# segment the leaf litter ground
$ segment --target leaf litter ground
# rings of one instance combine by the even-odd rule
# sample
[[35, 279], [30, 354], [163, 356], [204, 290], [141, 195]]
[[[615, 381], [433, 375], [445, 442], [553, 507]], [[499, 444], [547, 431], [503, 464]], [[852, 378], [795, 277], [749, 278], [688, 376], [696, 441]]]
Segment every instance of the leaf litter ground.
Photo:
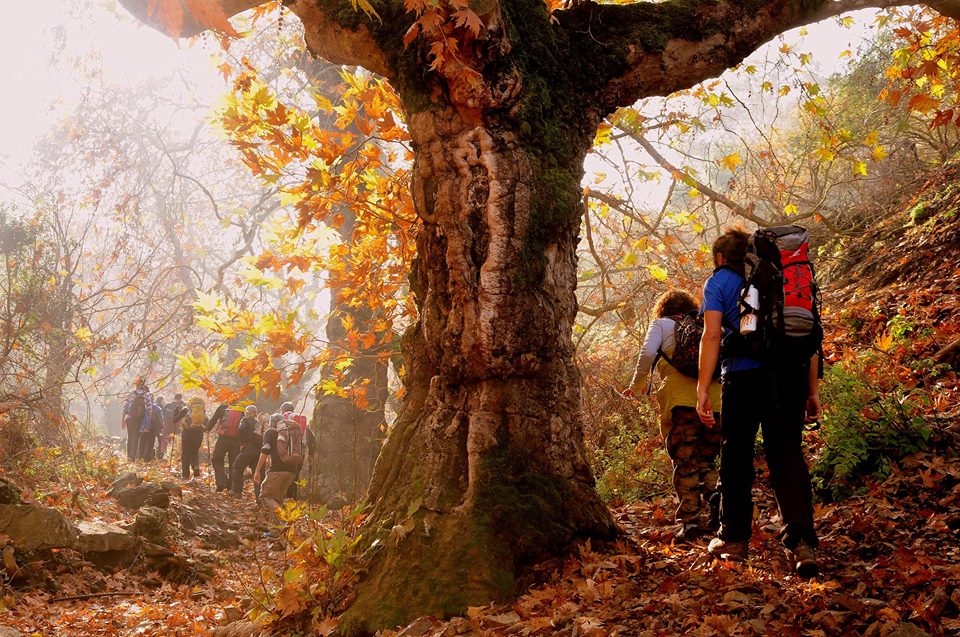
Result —
[[[718, 562], [706, 556], [705, 543], [677, 544], [669, 518], [673, 505], [669, 499], [617, 508], [614, 513], [626, 534], [618, 543], [595, 547], [582, 544], [576, 556], [542, 566], [531, 577], [539, 582], [513, 603], [468, 609], [467, 615], [444, 621], [426, 617], [400, 631], [382, 631], [383, 637], [427, 635], [575, 635], [580, 637], [679, 635], [876, 635], [960, 635], [960, 460], [919, 453], [904, 460], [882, 484], [871, 485], [868, 494], [836, 504], [817, 506], [816, 517], [822, 540], [822, 575], [806, 581], [791, 574], [776, 537], [777, 519], [764, 479], [759, 480], [757, 516], [749, 563]], [[212, 568], [212, 578], [180, 582], [165, 580], [158, 572], [105, 572], [73, 555], [58, 555], [44, 564], [47, 579], [38, 587], [8, 594], [0, 621], [27, 634], [47, 637], [209, 635], [215, 627], [242, 617], [251, 606], [250, 596], [264, 586], [263, 572], [282, 573], [292, 561], [250, 500], [215, 494], [208, 480], [183, 485], [183, 501], [172, 506], [176, 552]], [[116, 523], [131, 516], [105, 496], [97, 499], [96, 517]], [[134, 592], [138, 595], [51, 602], [52, 598], [91, 593]], [[184, 510], [202, 511], [201, 518], [184, 525]], [[960, 435], [956, 422], [950, 432]]]

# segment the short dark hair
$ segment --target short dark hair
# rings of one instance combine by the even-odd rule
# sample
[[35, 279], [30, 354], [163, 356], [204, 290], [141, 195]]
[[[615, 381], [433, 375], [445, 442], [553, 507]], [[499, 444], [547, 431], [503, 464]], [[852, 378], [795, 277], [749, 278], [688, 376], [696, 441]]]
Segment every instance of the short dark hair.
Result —
[[743, 270], [746, 255], [749, 244], [750, 235], [743, 226], [738, 224], [727, 228], [715, 241], [712, 248], [713, 255], [722, 254], [724, 258], [725, 264], [736, 270], [741, 271]]
[[695, 311], [698, 307], [698, 303], [694, 297], [686, 291], [678, 289], [672, 289], [662, 294], [656, 301], [654, 307], [654, 315], [658, 318], [681, 315], [691, 311]]

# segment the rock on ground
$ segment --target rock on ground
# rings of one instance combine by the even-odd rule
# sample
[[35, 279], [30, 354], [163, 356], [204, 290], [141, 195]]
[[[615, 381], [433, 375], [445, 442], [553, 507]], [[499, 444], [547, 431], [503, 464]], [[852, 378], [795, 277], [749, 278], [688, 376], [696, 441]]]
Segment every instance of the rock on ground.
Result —
[[100, 553], [114, 551], [127, 551], [133, 548], [135, 541], [134, 536], [118, 526], [103, 522], [92, 522], [82, 521], [76, 524], [79, 532], [78, 545], [82, 553]]
[[135, 487], [143, 483], [143, 478], [138, 475], [134, 472], [123, 472], [113, 482], [108, 489], [107, 493], [114, 496], [119, 492], [132, 487]]
[[168, 530], [169, 515], [167, 510], [156, 506], [143, 506], [138, 511], [132, 528], [135, 533], [153, 543], [162, 544], [165, 540]]
[[137, 509], [146, 505], [164, 508], [168, 508], [170, 503], [170, 492], [162, 486], [151, 482], [147, 482], [136, 486], [120, 490], [114, 493], [114, 496], [120, 505], [128, 509]]
[[73, 548], [77, 541], [75, 528], [64, 516], [54, 509], [32, 505], [0, 505], [0, 533], [10, 536], [15, 547], [22, 551], [43, 550], [59, 548]]
[[12, 482], [6, 478], [0, 476], [0, 504], [5, 505], [15, 505], [21, 503], [21, 498], [20, 489]]

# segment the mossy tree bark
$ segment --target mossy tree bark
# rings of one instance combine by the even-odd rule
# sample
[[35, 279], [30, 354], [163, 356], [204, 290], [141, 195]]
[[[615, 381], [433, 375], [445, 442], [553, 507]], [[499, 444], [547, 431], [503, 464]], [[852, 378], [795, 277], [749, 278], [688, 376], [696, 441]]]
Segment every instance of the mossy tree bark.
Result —
[[[615, 525], [596, 493], [584, 453], [580, 415], [580, 378], [574, 362], [571, 331], [575, 314], [576, 251], [581, 213], [580, 181], [584, 156], [603, 116], [644, 96], [667, 94], [719, 74], [783, 30], [857, 8], [909, 4], [888, 0], [674, 0], [617, 5], [582, 3], [549, 16], [541, 0], [478, 0], [470, 5], [485, 25], [482, 35], [459, 52], [464, 68], [427, 71], [430, 42], [419, 40], [404, 48], [401, 41], [413, 19], [396, 0], [373, 0], [381, 20], [364, 18], [344, 0], [296, 0], [287, 4], [303, 20], [308, 47], [330, 61], [363, 66], [390, 79], [404, 100], [415, 153], [413, 195], [423, 222], [411, 282], [421, 317], [403, 338], [407, 393], [398, 421], [377, 463], [368, 496], [372, 508], [365, 534], [373, 543], [369, 570], [340, 626], [344, 632], [366, 633], [425, 614], [445, 615], [512, 594], [518, 571], [529, 563], [564, 550], [579, 538], [613, 536]], [[959, 2], [929, 3], [960, 16]]]

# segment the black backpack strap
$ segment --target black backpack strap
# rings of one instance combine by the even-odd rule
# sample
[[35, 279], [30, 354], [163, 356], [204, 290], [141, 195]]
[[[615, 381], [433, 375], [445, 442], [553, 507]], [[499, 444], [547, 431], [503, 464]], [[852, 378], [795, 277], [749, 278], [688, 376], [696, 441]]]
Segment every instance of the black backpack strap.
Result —
[[666, 355], [661, 348], [658, 348], [657, 353], [651, 366], [650, 371], [648, 375], [648, 381], [646, 391], [648, 395], [652, 392], [653, 374], [656, 368], [657, 364], [661, 358], [670, 362]]

